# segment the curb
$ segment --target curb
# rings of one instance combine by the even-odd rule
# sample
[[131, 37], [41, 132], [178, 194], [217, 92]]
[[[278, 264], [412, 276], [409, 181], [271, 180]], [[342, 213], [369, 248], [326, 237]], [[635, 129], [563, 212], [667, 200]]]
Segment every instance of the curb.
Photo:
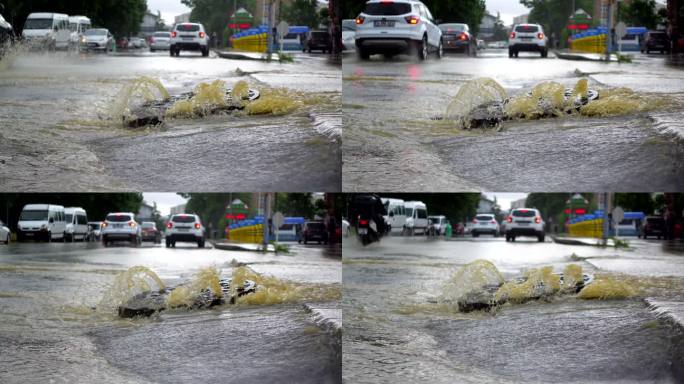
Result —
[[553, 51], [557, 58], [566, 60], [579, 61], [583, 61], [606, 62], [617, 62], [617, 60], [611, 58], [610, 60], [606, 60], [604, 56], [603, 58], [599, 55], [595, 53], [596, 57], [587, 56], [587, 54], [577, 53], [564, 52], [560, 51]]
[[[230, 243], [214, 242], [210, 242], [215, 249], [230, 251], [260, 252], [261, 252], [261, 244], [244, 244]], [[267, 252], [275, 252], [273, 245], [269, 244]]]
[[[236, 60], [243, 60], [264, 61], [268, 61], [266, 55], [257, 53], [239, 52], [224, 51], [214, 50], [214, 51], [220, 58]], [[277, 53], [273, 53], [271, 61], [278, 61], [279, 57]]]
[[341, 338], [342, 332], [342, 310], [339, 308], [320, 308], [311, 304], [306, 303], [302, 305], [306, 312], [311, 314], [314, 324], [335, 338]]
[[666, 301], [659, 301], [653, 298], [645, 298], [644, 301], [650, 310], [656, 313], [657, 318], [666, 322], [673, 328], [675, 333], [674, 340], [674, 345], [672, 350], [671, 369], [673, 375], [678, 382], [684, 382], [684, 302]]

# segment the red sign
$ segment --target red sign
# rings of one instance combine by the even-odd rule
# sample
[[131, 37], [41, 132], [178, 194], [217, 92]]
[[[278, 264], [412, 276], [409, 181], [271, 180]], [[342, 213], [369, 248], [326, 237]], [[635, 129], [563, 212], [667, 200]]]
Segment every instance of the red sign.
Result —
[[565, 209], [564, 212], [566, 215], [570, 214], [571, 212], [571, 210], [569, 209]]
[[587, 24], [571, 24], [567, 26], [568, 29], [573, 30], [585, 30], [589, 29], [589, 25]]
[[251, 28], [251, 24], [247, 23], [235, 24], [237, 23], [232, 23], [227, 26], [232, 29], [247, 29]]
[[226, 214], [225, 218], [227, 219], [236, 220], [244, 220], [246, 217], [246, 215], [242, 213], [238, 213], [240, 214]]
[[580, 215], [584, 215], [586, 212], [587, 211], [583, 208], [579, 208], [575, 209], [575, 214]]

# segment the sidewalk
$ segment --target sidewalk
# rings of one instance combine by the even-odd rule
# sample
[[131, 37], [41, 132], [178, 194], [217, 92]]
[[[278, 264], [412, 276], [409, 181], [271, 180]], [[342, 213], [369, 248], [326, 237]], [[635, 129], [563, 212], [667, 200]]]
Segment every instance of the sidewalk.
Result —
[[[605, 57], [605, 54], [592, 53], [576, 52], [572, 52], [568, 50], [554, 50], [553, 52], [559, 59], [572, 60], [587, 61], [591, 61], [608, 62]], [[611, 55], [610, 63], [619, 61]]]

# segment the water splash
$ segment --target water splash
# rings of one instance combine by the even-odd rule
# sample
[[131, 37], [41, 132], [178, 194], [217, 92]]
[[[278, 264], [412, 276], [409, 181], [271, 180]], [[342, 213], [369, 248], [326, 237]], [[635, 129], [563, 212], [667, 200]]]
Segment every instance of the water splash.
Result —
[[494, 264], [486, 260], [476, 260], [463, 266], [456, 272], [453, 275], [442, 288], [442, 292], [439, 297], [439, 301], [457, 304], [461, 306], [465, 304], [470, 305], [477, 303], [490, 304], [493, 299], [492, 292], [504, 283], [503, 277]]
[[531, 269], [525, 272], [523, 276], [523, 281], [515, 280], [507, 282], [499, 288], [495, 294], [495, 300], [498, 302], [522, 303], [529, 300], [552, 296], [560, 290], [560, 275], [553, 273], [553, 267], [549, 266], [536, 269]]
[[196, 86], [193, 92], [193, 96], [189, 99], [176, 101], [166, 112], [166, 117], [174, 118], [189, 118], [197, 116], [203, 116], [207, 114], [212, 110], [227, 105], [226, 96], [226, 85], [224, 81], [216, 80], [211, 83], [201, 83]]
[[587, 300], [594, 299], [602, 300], [617, 299], [623, 299], [635, 296], [639, 290], [628, 282], [614, 277], [603, 276], [586, 287], [578, 294], [578, 298]]
[[251, 280], [255, 282], [257, 286], [256, 292], [238, 298], [236, 302], [239, 306], [241, 304], [250, 305], [269, 305], [287, 303], [300, 303], [308, 301], [332, 301], [341, 299], [341, 290], [339, 286], [331, 285], [303, 283], [298, 283], [279, 279], [272, 276], [265, 276], [254, 271], [250, 268], [246, 266], [237, 267], [233, 272], [231, 290], [235, 287], [242, 286], [246, 280]]
[[246, 105], [245, 110], [249, 115], [284, 115], [292, 112], [307, 103], [295, 92], [284, 89], [271, 89], [263, 91], [259, 99]]
[[[171, 291], [166, 300], [166, 305], [168, 308], [185, 307], [191, 307], [197, 298], [202, 295], [203, 291], [208, 289], [212, 292], [214, 296], [218, 298], [222, 297], [222, 292], [220, 282], [220, 270], [215, 267], [206, 267], [195, 274], [189, 283], [180, 286]], [[235, 289], [231, 286], [231, 290]]]
[[481, 105], [492, 102], [503, 101], [508, 97], [507, 93], [501, 85], [493, 79], [485, 77], [471, 80], [462, 85], [457, 93], [447, 107], [446, 118], [454, 120], [466, 122], [468, 116], [472, 110]]
[[160, 290], [164, 289], [165, 285], [155, 272], [148, 268], [143, 266], [134, 266], [125, 271], [120, 273], [115, 276], [114, 281], [105, 291], [102, 298], [96, 307], [97, 312], [102, 313], [116, 313], [116, 309], [138, 294], [155, 289]]
[[131, 81], [123, 87], [114, 100], [110, 109], [109, 116], [116, 121], [121, 119], [124, 123], [131, 118], [131, 112], [132, 104], [141, 99], [145, 102], [149, 102], [160, 99], [167, 100], [171, 97], [169, 93], [159, 80], [143, 76]]

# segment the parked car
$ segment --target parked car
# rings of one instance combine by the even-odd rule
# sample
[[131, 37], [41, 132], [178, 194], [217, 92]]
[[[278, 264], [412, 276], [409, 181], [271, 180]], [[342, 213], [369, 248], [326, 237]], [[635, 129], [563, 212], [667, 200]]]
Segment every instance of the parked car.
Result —
[[146, 44], [144, 39], [139, 37], [133, 37], [129, 39], [128, 44], [128, 48], [131, 49], [141, 49], [146, 47]]
[[519, 52], [539, 52], [544, 59], [548, 56], [547, 38], [540, 24], [519, 24], [514, 26], [509, 38], [508, 48], [509, 50], [509, 58], [518, 57]]
[[101, 28], [97, 29], [90, 29], [85, 32], [81, 40], [81, 44], [80, 46], [81, 50], [89, 50], [105, 52], [112, 50], [113, 41], [113, 37], [111, 33], [106, 29]]
[[355, 48], [356, 21], [353, 19], [346, 19], [342, 21], [342, 43], [345, 50], [354, 50]]
[[438, 59], [443, 56], [442, 34], [429, 10], [421, 1], [411, 0], [397, 0], [393, 1], [379, 0], [370, 0], [366, 4], [364, 9], [356, 19], [357, 28], [355, 36], [357, 51], [361, 59], [366, 60], [373, 54], [384, 54], [388, 56], [405, 53], [415, 50], [421, 60], [426, 60], [431, 52], [436, 52]]
[[121, 37], [123, 38], [119, 38], [116, 42], [116, 45], [117, 49], [127, 49], [128, 47], [128, 38], [124, 37]]
[[167, 225], [165, 233], [166, 243], [166, 247], [175, 247], [176, 242], [195, 242], [199, 248], [203, 248], [205, 245], [205, 228], [202, 224], [198, 215], [194, 214], [176, 214], [171, 217]]
[[380, 198], [383, 204], [387, 213], [388, 214], [384, 216], [386, 233], [396, 232], [397, 233], [401, 233], [404, 229], [406, 222], [405, 204], [404, 200], [391, 198]]
[[88, 222], [88, 226], [90, 231], [90, 240], [93, 241], [100, 241], [101, 239], [101, 231], [103, 222], [99, 221], [95, 221], [93, 222]]
[[11, 232], [9, 228], [0, 220], [0, 243], [9, 244], [11, 237]]
[[64, 208], [63, 206], [47, 204], [26, 204], [23, 208], [19, 218], [17, 236], [19, 241], [30, 240], [43, 240], [49, 242], [55, 240], [64, 241], [66, 228]]
[[30, 48], [54, 50], [57, 49], [68, 49], [71, 38], [71, 31], [69, 28], [69, 18], [67, 14], [38, 12], [29, 14], [25, 22], [22, 34], [24, 40]]
[[103, 244], [107, 246], [116, 241], [127, 241], [131, 244], [137, 246], [141, 244], [142, 239], [140, 226], [135, 220], [135, 214], [128, 212], [115, 212], [107, 215], [102, 225], [101, 235]]
[[303, 48], [303, 52], [308, 52], [310, 53], [315, 50], [320, 50], [324, 53], [328, 52], [332, 52], [332, 39], [330, 35], [327, 31], [314, 30], [307, 32], [304, 39]]
[[325, 225], [322, 221], [309, 221], [305, 223], [298, 242], [306, 244], [310, 241], [317, 241], [319, 245], [322, 243], [327, 244], [329, 240], [328, 236], [328, 232]]
[[349, 237], [350, 235], [350, 223], [345, 219], [343, 219], [342, 222], [342, 228], [343, 236], [345, 237]]
[[82, 39], [86, 31], [92, 27], [91, 21], [88, 17], [82, 16], [69, 16], [69, 28], [71, 32], [70, 41], [70, 45], [74, 48], [79, 48]]
[[180, 56], [180, 51], [200, 51], [205, 58], [209, 55], [209, 38], [203, 25], [199, 23], [178, 23], [173, 29], [171, 33], [170, 46], [170, 56]]
[[654, 236], [658, 239], [666, 236], [665, 221], [663, 217], [657, 216], [647, 216], [644, 220], [643, 224], [640, 231], [639, 238], [643, 237], [645, 239], [649, 236]]
[[156, 244], [161, 244], [161, 232], [156, 228], [156, 223], [152, 222], [145, 222], [145, 221], [141, 223], [142, 241], [150, 241]]
[[66, 230], [65, 232], [66, 240], [73, 242], [79, 239], [85, 242], [87, 239], [89, 230], [87, 223], [87, 213], [83, 208], [77, 207], [68, 207], [64, 209], [65, 214]]
[[150, 38], [149, 45], [151, 53], [159, 50], [170, 50], [170, 45], [171, 33], [164, 31], [156, 31]]
[[442, 34], [442, 42], [444, 51], [455, 51], [462, 52], [470, 56], [476, 56], [478, 48], [476, 39], [471, 35], [469, 27], [467, 24], [459, 23], [438, 24]]
[[429, 234], [435, 236], [439, 236], [444, 235], [446, 230], [446, 226], [448, 221], [446, 217], [442, 215], [438, 216], [429, 216], [428, 219], [430, 223], [429, 226]]
[[427, 206], [423, 203], [419, 201], [409, 201], [404, 203], [406, 219], [404, 228], [402, 234], [414, 236], [417, 232], [425, 236], [428, 228], [428, 215]]
[[541, 217], [540, 213], [537, 209], [523, 208], [512, 210], [508, 218], [505, 235], [506, 237], [506, 241], [515, 241], [517, 236], [536, 236], [539, 242], [544, 242], [545, 236], [544, 228], [545, 224]]
[[669, 53], [671, 49], [671, 42], [666, 32], [664, 31], [648, 31], [645, 37], [641, 49], [641, 53], [645, 52], [649, 55], [651, 51], [660, 51], [660, 54]]
[[472, 226], [470, 232], [473, 237], [478, 237], [483, 234], [488, 234], [497, 237], [499, 233], [499, 226], [494, 214], [478, 214], [472, 221]]

